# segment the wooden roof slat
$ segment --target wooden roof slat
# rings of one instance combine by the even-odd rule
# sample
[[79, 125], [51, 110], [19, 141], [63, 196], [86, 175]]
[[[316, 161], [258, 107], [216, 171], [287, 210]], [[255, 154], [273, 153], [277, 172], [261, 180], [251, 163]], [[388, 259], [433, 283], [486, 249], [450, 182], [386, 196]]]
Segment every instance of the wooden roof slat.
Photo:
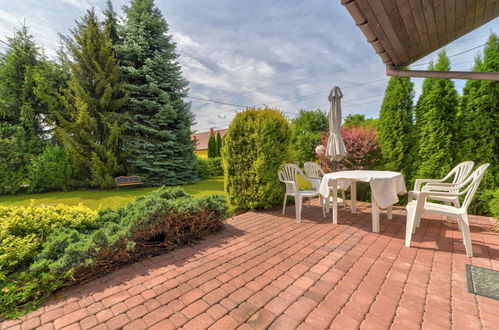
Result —
[[430, 53], [441, 48], [447, 44], [478, 27], [499, 16], [499, 0], [340, 0], [347, 9], [372, 46], [384, 62], [394, 67], [403, 68]]
[[474, 19], [474, 23], [473, 28], [476, 28], [482, 25], [485, 6], [486, 0], [478, 0], [476, 5]]
[[[402, 60], [397, 54], [394, 50], [389, 40], [385, 34], [378, 21], [376, 17], [372, 11], [369, 5], [369, 0], [357, 0], [356, 3], [359, 8], [363, 13], [369, 23], [370, 29], [374, 32], [377, 37], [382, 43], [385, 50], [389, 55], [387, 55], [392, 61], [397, 62]], [[382, 57], [383, 61], [385, 59]]]
[[407, 34], [411, 38], [411, 42], [416, 49], [417, 47], [420, 51], [422, 47], [423, 49], [423, 44], [421, 40], [420, 34], [417, 28], [416, 23], [413, 16], [409, 0], [396, 0], [395, 2], [397, 6], [398, 10], [405, 25]]
[[[400, 41], [404, 41], [402, 47], [406, 48], [408, 56], [415, 53], [419, 52], [419, 40], [417, 32], [415, 33], [408, 33], [409, 23], [403, 17], [408, 16], [412, 19], [412, 15], [405, 15], [410, 13], [406, 13], [402, 14], [395, 0], [382, 0], [382, 4], [395, 33]], [[406, 10], [410, 8], [406, 7], [402, 9]]]
[[456, 20], [456, 38], [458, 38], [464, 34], [465, 28], [465, 22], [466, 14], [465, 16], [466, 8], [466, 2], [465, 0], [461, 0], [459, 1], [455, 1], [456, 5], [456, 17], [455, 22]]
[[477, 2], [476, 0], [466, 0], [466, 9], [465, 16], [466, 14], [465, 23], [465, 27], [466, 31], [470, 31], [473, 29], [474, 23], [475, 10]]
[[439, 44], [440, 44], [438, 39], [436, 22], [435, 21], [435, 17], [433, 5], [433, 0], [421, 0], [422, 4], [423, 10], [426, 26], [430, 41], [431, 49], [437, 49]]
[[455, 27], [456, 25], [456, 5], [455, 0], [445, 0], [446, 23], [446, 31], [449, 39], [451, 40], [455, 39], [456, 35]]
[[422, 52], [425, 53], [429, 52], [431, 48], [430, 42], [428, 34], [424, 17], [422, 5], [420, 0], [409, 0], [409, 4], [411, 8], [418, 33], [422, 47]]
[[446, 43], [448, 43], [447, 33], [446, 20], [446, 15], [445, 0], [434, 0], [434, 6], [435, 18], [437, 29], [437, 33], [439, 41], [439, 44]]
[[[403, 58], [407, 57], [407, 48], [403, 46], [401, 40], [405, 39], [400, 38], [396, 31], [388, 14], [381, 1], [369, 1], [369, 5], [376, 18], [380, 24], [382, 29], [390, 42], [391, 45], [398, 54]], [[387, 52], [391, 55], [389, 51]]]
[[499, 2], [499, 1], [493, 0], [486, 0], [486, 1], [483, 18], [483, 22], [487, 22], [491, 20], [494, 16], [494, 8], [497, 2], [498, 4]]

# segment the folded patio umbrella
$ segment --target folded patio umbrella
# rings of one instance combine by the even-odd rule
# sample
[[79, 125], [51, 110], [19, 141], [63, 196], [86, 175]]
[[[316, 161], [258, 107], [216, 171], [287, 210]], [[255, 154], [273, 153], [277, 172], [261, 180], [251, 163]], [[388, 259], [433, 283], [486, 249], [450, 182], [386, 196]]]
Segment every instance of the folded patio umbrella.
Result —
[[331, 91], [328, 97], [330, 103], [330, 107], [328, 115], [329, 123], [329, 134], [326, 152], [326, 157], [332, 160], [334, 164], [342, 159], [346, 156], [346, 151], [344, 143], [340, 134], [341, 122], [342, 118], [341, 113], [341, 99], [343, 95], [339, 87], [335, 86]]

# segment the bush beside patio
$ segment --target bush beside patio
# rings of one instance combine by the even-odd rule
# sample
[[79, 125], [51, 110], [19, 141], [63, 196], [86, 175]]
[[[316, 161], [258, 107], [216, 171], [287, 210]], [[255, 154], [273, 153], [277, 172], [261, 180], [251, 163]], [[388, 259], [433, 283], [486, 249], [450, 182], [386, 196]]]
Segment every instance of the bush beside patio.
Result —
[[270, 208], [280, 203], [284, 194], [284, 187], [276, 175], [278, 170], [283, 163], [291, 160], [291, 144], [293, 136], [293, 130], [291, 125], [279, 110], [267, 108], [261, 109], [252, 108], [237, 114], [233, 120], [226, 134], [222, 151], [225, 190], [228, 196], [230, 204], [241, 210]]
[[7, 317], [16, 317], [39, 306], [42, 301], [56, 290], [106, 273], [125, 263], [170, 251], [180, 246], [203, 238], [207, 235], [222, 230], [224, 220], [227, 216], [227, 208], [223, 197], [218, 195], [197, 198], [187, 194], [181, 188], [167, 188], [163, 187], [117, 210], [107, 209], [97, 213], [83, 206], [73, 207], [62, 206], [44, 207], [0, 207], [0, 293], [0, 315]]

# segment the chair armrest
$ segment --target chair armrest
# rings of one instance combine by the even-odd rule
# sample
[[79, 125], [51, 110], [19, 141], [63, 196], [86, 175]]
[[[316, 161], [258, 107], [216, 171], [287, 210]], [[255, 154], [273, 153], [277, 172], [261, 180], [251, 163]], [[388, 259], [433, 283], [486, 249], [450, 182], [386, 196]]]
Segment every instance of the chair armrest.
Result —
[[456, 190], [456, 186], [454, 185], [449, 186], [437, 185], [426, 185], [422, 190], [421, 192], [435, 192], [433, 191], [440, 192], [448, 192], [452, 190]]
[[440, 192], [430, 191], [424, 191], [418, 193], [418, 199], [425, 199], [429, 197], [429, 196], [448, 197], [457, 197], [461, 195], [461, 193]]
[[414, 191], [420, 191], [423, 183], [440, 183], [444, 181], [441, 179], [416, 179], [415, 184]]

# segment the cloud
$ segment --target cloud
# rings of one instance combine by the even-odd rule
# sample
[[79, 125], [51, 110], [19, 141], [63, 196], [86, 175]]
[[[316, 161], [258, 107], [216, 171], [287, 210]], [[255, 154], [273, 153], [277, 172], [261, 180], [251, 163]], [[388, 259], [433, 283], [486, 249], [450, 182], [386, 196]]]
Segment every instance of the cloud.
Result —
[[[157, 1], [158, 5], [168, 23], [175, 42], [184, 77], [190, 82], [190, 96], [247, 106], [260, 106], [267, 105], [281, 109], [290, 119], [301, 109], [328, 108], [327, 94], [335, 84], [343, 88], [344, 98], [343, 115], [360, 113], [370, 117], [377, 117], [387, 82], [384, 66], [381, 61], [339, 1], [310, 0], [304, 1], [277, 0], [273, 1], [205, 0]], [[44, 46], [51, 57], [55, 57], [60, 33], [66, 34], [74, 25], [74, 21], [84, 15], [86, 9], [94, 7], [100, 16], [106, 0], [56, 0], [50, 1], [24, 0], [10, 3], [0, 8], [0, 35], [12, 35], [12, 29], [25, 19], [37, 41]], [[211, 127], [226, 128], [241, 107], [211, 103], [192, 99], [192, 111], [196, 116], [195, 130], [204, 131]], [[499, 21], [495, 20], [446, 46], [449, 56], [471, 48], [484, 42], [491, 30], [499, 31]], [[451, 58], [454, 69], [467, 70], [471, 67], [476, 50]], [[128, 4], [129, 0], [116, 0], [112, 3], [120, 15], [122, 6]], [[414, 79], [417, 96], [421, 91], [422, 79]], [[424, 63], [436, 58], [435, 52], [415, 63]], [[465, 82], [456, 80], [456, 86], [460, 92]]]

